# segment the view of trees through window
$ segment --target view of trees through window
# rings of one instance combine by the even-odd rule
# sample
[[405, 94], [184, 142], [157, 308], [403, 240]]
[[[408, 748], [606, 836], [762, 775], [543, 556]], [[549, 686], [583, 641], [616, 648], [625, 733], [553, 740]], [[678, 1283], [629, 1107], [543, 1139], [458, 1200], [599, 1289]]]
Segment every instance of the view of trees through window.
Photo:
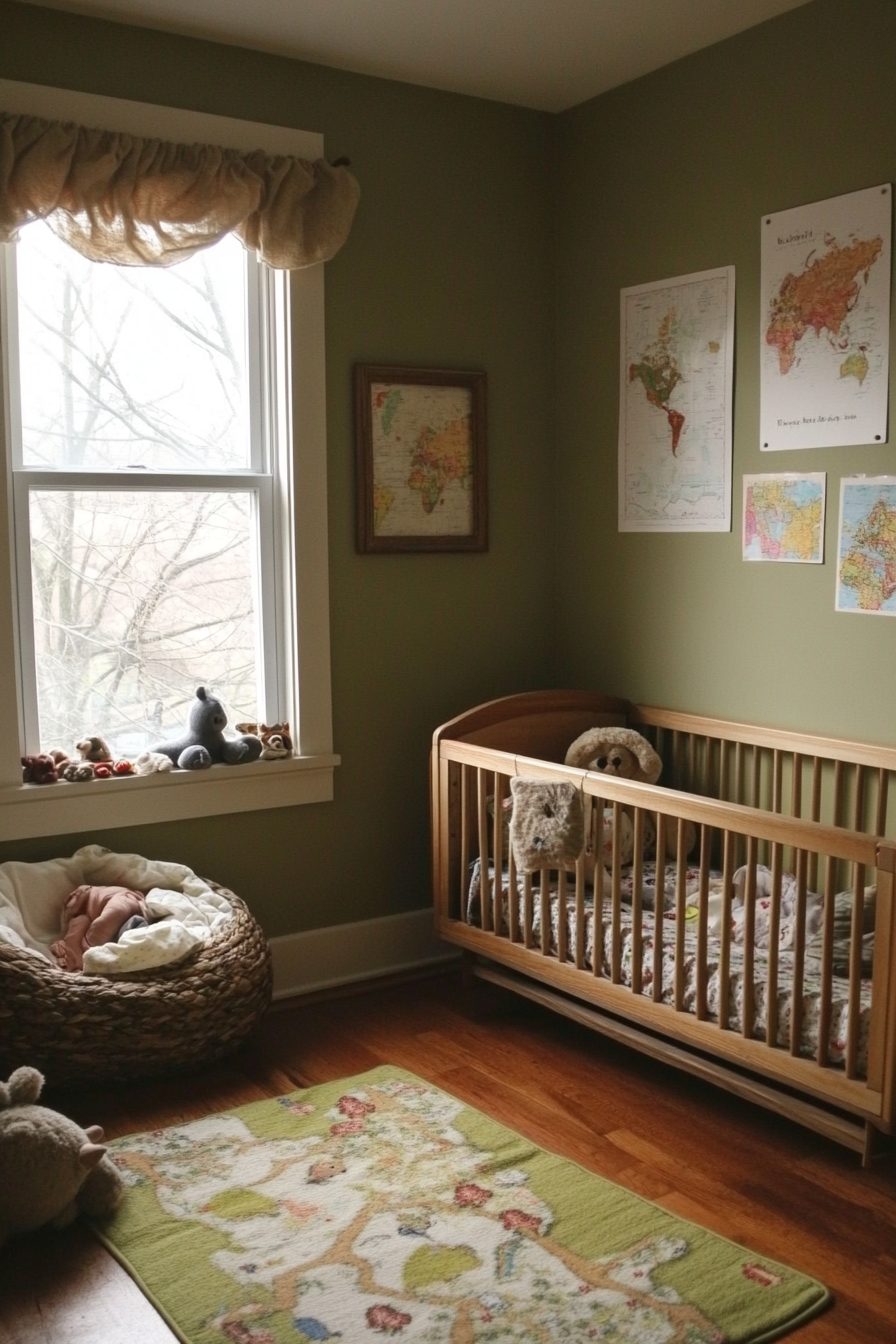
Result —
[[259, 469], [252, 448], [248, 344], [250, 337], [246, 252], [231, 238], [170, 269], [121, 267], [87, 262], [41, 225], [31, 225], [16, 246], [18, 352], [21, 416], [20, 489], [29, 528], [34, 657], [41, 750], [70, 747], [83, 734], [102, 733], [117, 754], [130, 755], [181, 729], [198, 684], [215, 689], [234, 720], [256, 717], [260, 671], [259, 508], [256, 490], [238, 474]]

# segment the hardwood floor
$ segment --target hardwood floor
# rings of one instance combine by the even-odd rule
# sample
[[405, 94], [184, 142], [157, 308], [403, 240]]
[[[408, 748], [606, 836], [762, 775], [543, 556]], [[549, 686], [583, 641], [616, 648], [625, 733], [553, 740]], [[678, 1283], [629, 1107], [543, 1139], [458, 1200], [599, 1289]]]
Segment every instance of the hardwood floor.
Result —
[[[458, 971], [344, 995], [297, 1001], [273, 1011], [241, 1053], [197, 1077], [47, 1096], [43, 1099], [85, 1124], [101, 1123], [110, 1137], [194, 1118], [211, 1111], [391, 1063], [409, 1069], [544, 1145], [690, 1219], [824, 1280], [836, 1296], [833, 1308], [789, 1337], [799, 1344], [896, 1344], [896, 1159], [887, 1156], [865, 1172], [854, 1153], [604, 1039], [491, 985], [463, 986]], [[0, 1254], [0, 1344], [169, 1344], [175, 1338], [118, 1265], [81, 1225], [60, 1233], [43, 1232], [9, 1243]]]

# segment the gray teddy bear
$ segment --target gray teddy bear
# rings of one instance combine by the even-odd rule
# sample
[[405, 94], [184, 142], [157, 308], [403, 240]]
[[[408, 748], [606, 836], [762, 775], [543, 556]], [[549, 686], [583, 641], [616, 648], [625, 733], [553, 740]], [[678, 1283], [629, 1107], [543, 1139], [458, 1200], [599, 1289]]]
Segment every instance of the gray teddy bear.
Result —
[[196, 692], [197, 698], [190, 711], [187, 731], [178, 739], [153, 746], [150, 751], [166, 755], [178, 768], [191, 770], [208, 768], [215, 762], [231, 764], [246, 763], [261, 757], [262, 745], [260, 738], [250, 734], [242, 734], [236, 738], [225, 738], [223, 730], [227, 723], [227, 716], [220, 701], [208, 693], [205, 687], [199, 687]]

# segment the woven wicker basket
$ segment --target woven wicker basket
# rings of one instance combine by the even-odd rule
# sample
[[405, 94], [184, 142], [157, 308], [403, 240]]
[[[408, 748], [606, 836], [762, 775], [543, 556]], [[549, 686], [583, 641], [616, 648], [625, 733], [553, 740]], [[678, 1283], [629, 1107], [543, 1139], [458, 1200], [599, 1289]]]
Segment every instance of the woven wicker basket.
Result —
[[242, 900], [224, 887], [208, 883], [233, 906], [233, 918], [182, 964], [112, 978], [62, 970], [28, 952], [0, 942], [0, 1078], [24, 1063], [42, 1069], [50, 1085], [105, 1079], [130, 1079], [187, 1071], [225, 1055], [247, 1036], [270, 1003], [272, 983], [270, 950], [261, 929]]

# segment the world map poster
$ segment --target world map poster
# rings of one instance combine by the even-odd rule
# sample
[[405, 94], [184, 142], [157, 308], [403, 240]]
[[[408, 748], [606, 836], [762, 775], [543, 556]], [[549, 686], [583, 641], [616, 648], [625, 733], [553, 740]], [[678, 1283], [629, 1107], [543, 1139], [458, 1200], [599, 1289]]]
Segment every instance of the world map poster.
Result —
[[734, 317], [734, 267], [724, 267], [621, 290], [621, 359], [618, 486], [619, 531], [729, 531], [731, 524], [731, 477]]
[[841, 479], [836, 606], [837, 611], [896, 616], [896, 476], [855, 477]]
[[766, 451], [876, 443], [887, 439], [892, 189], [887, 184], [762, 217], [760, 321], [760, 447]]

